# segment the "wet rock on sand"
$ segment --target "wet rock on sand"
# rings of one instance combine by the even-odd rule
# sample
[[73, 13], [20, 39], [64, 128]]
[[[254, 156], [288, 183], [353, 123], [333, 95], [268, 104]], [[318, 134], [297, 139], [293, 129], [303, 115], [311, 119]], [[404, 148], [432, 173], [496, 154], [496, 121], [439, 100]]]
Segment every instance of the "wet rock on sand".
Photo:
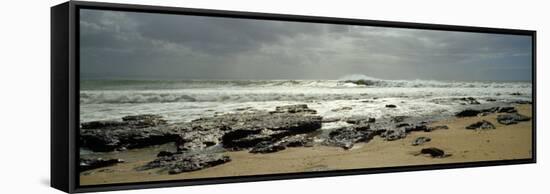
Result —
[[477, 122], [465, 127], [467, 129], [475, 129], [473, 130], [480, 129], [496, 129], [496, 128], [493, 124], [488, 121], [484, 120]]
[[327, 140], [326, 144], [341, 147], [345, 149], [351, 149], [355, 143], [362, 142], [368, 142], [375, 136], [380, 133], [376, 130], [372, 130], [369, 125], [364, 125], [362, 126], [357, 126], [345, 127], [337, 129], [329, 133], [329, 136]]
[[426, 132], [429, 132], [441, 129], [448, 129], [450, 128], [446, 125], [439, 125], [437, 126], [432, 126], [427, 128]]
[[472, 109], [468, 109], [461, 111], [454, 115], [457, 117], [471, 117], [476, 116], [482, 112], [483, 111]]
[[83, 171], [110, 166], [120, 163], [125, 162], [121, 159], [106, 159], [98, 158], [92, 159], [80, 158], [79, 170], [82, 172]]
[[499, 109], [499, 107], [491, 107], [493, 108], [481, 109], [466, 109], [455, 114], [456, 117], [473, 117], [482, 115], [486, 115], [488, 114], [497, 112]]
[[297, 135], [285, 137], [280, 140], [274, 142], [269, 140], [260, 142], [255, 145], [250, 151], [250, 153], [271, 153], [280, 151], [285, 149], [288, 147], [312, 147], [313, 145], [313, 138], [308, 136], [306, 135], [308, 134], [301, 134]]
[[137, 168], [137, 170], [144, 170], [155, 169], [159, 168], [162, 170], [166, 170], [170, 174], [176, 174], [204, 169], [205, 168], [211, 167], [226, 163], [232, 161], [229, 157], [222, 154], [217, 153], [209, 154], [192, 154], [180, 153], [176, 153], [168, 156], [162, 156], [150, 162], [143, 166]]
[[415, 139], [412, 143], [413, 146], [416, 146], [421, 145], [427, 142], [431, 141], [431, 138], [427, 137], [419, 137]]
[[513, 107], [499, 107], [497, 112], [500, 113], [515, 113], [518, 111]]
[[271, 153], [280, 151], [285, 149], [287, 148], [279, 143], [274, 143], [269, 141], [265, 141], [257, 144], [250, 150], [250, 153]]
[[420, 154], [425, 154], [429, 155], [434, 158], [442, 158], [451, 156], [451, 154], [447, 154], [441, 149], [433, 147], [429, 147], [431, 148], [425, 148], [420, 151]]
[[501, 124], [507, 125], [516, 124], [519, 122], [531, 121], [530, 120], [532, 119], [530, 117], [522, 115], [518, 113], [511, 113], [513, 114], [508, 114], [498, 115], [497, 117], [497, 121]]

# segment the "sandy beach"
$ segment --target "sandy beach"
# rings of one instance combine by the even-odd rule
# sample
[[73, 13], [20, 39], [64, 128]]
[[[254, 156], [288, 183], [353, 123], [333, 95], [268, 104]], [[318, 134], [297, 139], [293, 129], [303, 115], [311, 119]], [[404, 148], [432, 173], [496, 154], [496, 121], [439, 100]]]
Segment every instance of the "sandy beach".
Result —
[[[80, 173], [80, 185], [88, 185], [168, 180], [176, 180], [201, 178], [267, 174], [318, 171], [399, 166], [446, 163], [455, 163], [483, 161], [532, 158], [532, 121], [509, 125], [503, 125], [497, 122], [496, 118], [500, 113], [494, 113], [486, 116], [457, 118], [452, 118], [436, 122], [431, 125], [447, 125], [450, 129], [442, 129], [429, 132], [412, 132], [406, 138], [393, 141], [385, 141], [378, 136], [368, 143], [359, 143], [349, 150], [345, 150], [339, 147], [321, 146], [290, 148], [275, 153], [263, 154], [253, 154], [246, 151], [227, 152], [233, 161], [224, 164], [196, 171], [172, 175], [155, 169], [143, 171], [136, 171], [135, 168], [139, 167], [156, 158], [157, 151], [170, 149], [170, 145], [157, 146], [150, 148], [136, 149], [114, 154], [126, 162], [111, 166], [87, 171]], [[452, 155], [444, 158], [434, 158], [423, 155], [416, 155], [421, 149], [428, 147], [437, 147]], [[482, 120], [487, 120], [497, 127], [493, 130], [468, 130], [464, 127]], [[519, 105], [515, 107], [521, 115], [531, 116], [531, 105]], [[431, 141], [419, 146], [412, 146], [411, 142], [420, 136], [429, 137]]]

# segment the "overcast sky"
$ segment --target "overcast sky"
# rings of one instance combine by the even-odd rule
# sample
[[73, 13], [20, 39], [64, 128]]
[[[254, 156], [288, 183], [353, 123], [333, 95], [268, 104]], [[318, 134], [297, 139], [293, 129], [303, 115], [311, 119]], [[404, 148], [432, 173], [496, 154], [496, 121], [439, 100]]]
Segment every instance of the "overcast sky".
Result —
[[223, 18], [91, 10], [81, 10], [80, 17], [81, 74], [83, 79], [109, 78], [114, 79], [338, 79], [351, 74], [361, 74], [384, 79], [484, 80], [531, 80], [531, 37], [525, 36], [421, 30], [308, 23]]

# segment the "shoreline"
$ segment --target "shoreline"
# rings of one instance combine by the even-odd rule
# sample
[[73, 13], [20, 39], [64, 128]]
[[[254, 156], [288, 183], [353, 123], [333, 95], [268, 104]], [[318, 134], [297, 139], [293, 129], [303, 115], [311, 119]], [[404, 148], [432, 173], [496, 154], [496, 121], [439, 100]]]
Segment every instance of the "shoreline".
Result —
[[[532, 158], [532, 121], [522, 122], [512, 125], [503, 125], [497, 122], [496, 118], [500, 113], [494, 113], [485, 116], [473, 117], [453, 118], [437, 121], [429, 125], [447, 125], [450, 129], [442, 129], [429, 132], [412, 132], [404, 138], [393, 141], [385, 141], [377, 136], [367, 143], [356, 143], [351, 150], [345, 150], [340, 147], [325, 146], [301, 147], [291, 147], [274, 153], [262, 154], [249, 153], [248, 150], [225, 152], [232, 160], [231, 162], [195, 171], [172, 175], [157, 169], [138, 171], [133, 169], [144, 165], [148, 162], [155, 159], [159, 150], [165, 150], [167, 145], [125, 151], [116, 154], [127, 162], [87, 171], [80, 173], [80, 185], [89, 185], [170, 180], [178, 180], [202, 178], [284, 173], [385, 167], [428, 164], [451, 163]], [[422, 155], [415, 156], [421, 149], [428, 147], [438, 147], [453, 156], [442, 158], [434, 158]], [[486, 120], [494, 124], [497, 128], [492, 130], [468, 130], [464, 127], [482, 120]], [[531, 117], [532, 105], [516, 105], [517, 110], [521, 114]], [[412, 146], [411, 143], [416, 137], [430, 137], [431, 141], [419, 146]]]

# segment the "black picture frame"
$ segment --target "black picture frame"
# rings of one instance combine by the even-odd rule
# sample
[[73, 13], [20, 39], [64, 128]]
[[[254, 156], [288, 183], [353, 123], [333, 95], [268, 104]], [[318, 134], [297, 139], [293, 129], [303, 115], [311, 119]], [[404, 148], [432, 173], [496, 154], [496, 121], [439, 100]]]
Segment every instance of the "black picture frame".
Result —
[[[51, 186], [67, 193], [151, 188], [211, 184], [288, 179], [384, 173], [410, 171], [474, 167], [536, 163], [536, 38], [536, 31], [528, 30], [493, 28], [462, 26], [385, 21], [325, 17], [278, 14], [231, 11], [138, 5], [76, 1], [70, 1], [51, 8]], [[186, 15], [209, 16], [250, 19], [273, 20], [356, 25], [450, 31], [524, 35], [532, 37], [532, 89], [533, 99], [532, 116], [532, 158], [528, 159], [439, 164], [391, 167], [315, 172], [294, 173], [229, 177], [207, 178], [184, 180], [145, 182], [83, 186], [79, 185], [78, 161], [79, 109], [79, 22], [79, 9], [90, 9], [175, 14]]]

